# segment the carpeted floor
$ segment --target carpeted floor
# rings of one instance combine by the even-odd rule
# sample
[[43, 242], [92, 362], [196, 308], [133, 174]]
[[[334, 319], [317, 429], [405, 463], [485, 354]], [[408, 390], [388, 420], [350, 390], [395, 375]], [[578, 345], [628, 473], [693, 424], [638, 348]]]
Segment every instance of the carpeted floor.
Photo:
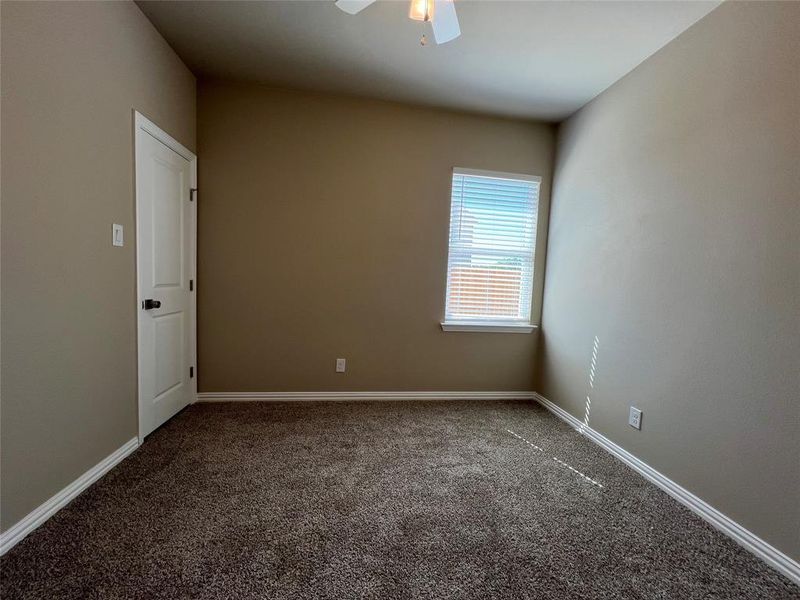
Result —
[[601, 599], [800, 599], [799, 589], [649, 483], [532, 402], [430, 402], [258, 404], [194, 404], [148, 438], [137, 451], [0, 560], [1, 598], [148, 599], [221, 598], [330, 599], [470, 598]]

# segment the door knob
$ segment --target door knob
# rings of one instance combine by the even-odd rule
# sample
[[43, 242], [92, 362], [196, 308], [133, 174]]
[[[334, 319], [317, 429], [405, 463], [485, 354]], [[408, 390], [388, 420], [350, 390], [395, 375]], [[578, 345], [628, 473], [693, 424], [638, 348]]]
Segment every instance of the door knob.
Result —
[[147, 299], [143, 301], [143, 308], [146, 310], [156, 309], [161, 307], [161, 302], [156, 300], [151, 299]]

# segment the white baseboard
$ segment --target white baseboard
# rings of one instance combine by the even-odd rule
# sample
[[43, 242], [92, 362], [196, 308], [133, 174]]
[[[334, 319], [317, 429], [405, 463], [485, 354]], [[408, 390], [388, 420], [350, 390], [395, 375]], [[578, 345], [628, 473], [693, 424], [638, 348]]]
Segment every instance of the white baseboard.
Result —
[[47, 520], [136, 449], [139, 445], [138, 438], [133, 438], [67, 486], [6, 531], [0, 534], [0, 555], [4, 554], [26, 536]]
[[245, 402], [252, 401], [269, 402], [302, 401], [351, 401], [355, 400], [368, 401], [431, 400], [470, 400], [483, 399], [487, 400], [510, 399], [534, 399], [534, 393], [529, 391], [390, 391], [360, 391], [356, 392], [203, 392], [197, 394], [197, 402]]
[[534, 398], [545, 408], [616, 457], [691, 510], [721, 532], [727, 535], [746, 549], [780, 572], [795, 583], [800, 585], [800, 564], [695, 495], [596, 431], [586, 426], [580, 420], [549, 400], [538, 394], [534, 394]]

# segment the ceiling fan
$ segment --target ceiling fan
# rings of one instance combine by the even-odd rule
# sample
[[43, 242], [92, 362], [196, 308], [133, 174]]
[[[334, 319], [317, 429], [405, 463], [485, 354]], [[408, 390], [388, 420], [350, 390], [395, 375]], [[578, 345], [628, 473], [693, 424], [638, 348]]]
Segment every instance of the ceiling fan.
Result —
[[[461, 33], [457, 16], [455, 10], [454, 0], [410, 0], [409, 18], [431, 23], [436, 44], [442, 44], [457, 38]], [[335, 5], [348, 14], [356, 14], [375, 2], [377, 0], [336, 0]], [[426, 39], [423, 34], [421, 42], [422, 46], [426, 44]]]

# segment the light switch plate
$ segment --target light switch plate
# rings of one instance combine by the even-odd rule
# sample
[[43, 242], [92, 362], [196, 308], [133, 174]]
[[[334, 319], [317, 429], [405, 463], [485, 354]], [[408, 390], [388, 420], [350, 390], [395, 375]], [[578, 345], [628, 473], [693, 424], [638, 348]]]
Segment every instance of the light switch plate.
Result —
[[123, 226], [119, 224], [112, 224], [112, 242], [113, 246], [118, 246], [120, 247], [124, 245], [123, 230]]

